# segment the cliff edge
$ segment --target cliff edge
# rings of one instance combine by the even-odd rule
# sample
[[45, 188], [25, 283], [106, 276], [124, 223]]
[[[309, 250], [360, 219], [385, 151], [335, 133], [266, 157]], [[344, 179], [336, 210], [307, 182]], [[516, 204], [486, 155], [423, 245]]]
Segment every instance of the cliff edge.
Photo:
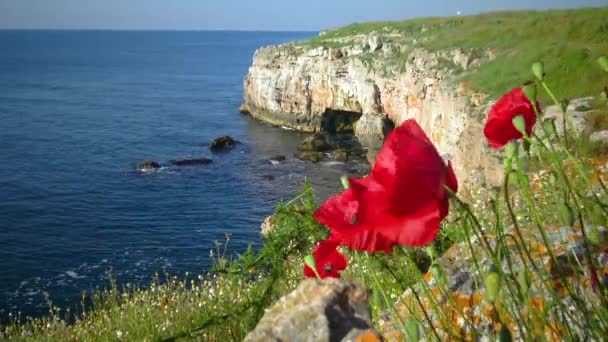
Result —
[[[530, 78], [529, 65], [537, 59], [547, 60], [548, 69], [560, 70], [561, 77], [548, 80], [563, 91], [563, 95], [578, 97], [596, 93], [602, 82], [583, 61], [591, 61], [607, 47], [597, 45], [608, 16], [608, 9], [592, 9], [534, 12], [505, 12], [466, 17], [420, 19], [398, 22], [381, 22], [351, 25], [343, 28], [325, 31], [309, 40], [259, 48], [255, 53], [252, 64], [244, 81], [244, 102], [240, 110], [266, 122], [307, 132], [338, 132], [351, 131], [366, 145], [373, 145], [382, 139], [393, 126], [411, 118], [416, 119], [434, 142], [442, 155], [451, 160], [459, 179], [465, 184], [496, 186], [503, 180], [502, 167], [498, 154], [488, 148], [483, 135], [483, 117], [498, 96]], [[580, 30], [581, 25], [589, 26], [598, 23], [597, 30]], [[578, 55], [577, 60], [564, 60], [563, 55]], [[595, 45], [578, 45], [587, 40], [593, 40]], [[542, 38], [531, 42], [530, 37], [542, 34]], [[568, 33], [572, 40], [564, 40], [564, 32]], [[554, 52], [561, 57], [552, 60]]]

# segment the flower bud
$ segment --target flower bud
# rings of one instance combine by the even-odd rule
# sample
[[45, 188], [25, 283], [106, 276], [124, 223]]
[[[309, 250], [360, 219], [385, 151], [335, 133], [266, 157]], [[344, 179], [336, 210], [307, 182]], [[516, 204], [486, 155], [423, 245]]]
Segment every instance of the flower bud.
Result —
[[318, 274], [316, 266], [316, 262], [313, 256], [309, 255], [308, 255], [304, 257], [304, 261], [306, 265], [312, 269], [317, 276], [317, 278], [320, 278], [319, 274]]
[[517, 115], [519, 116], [515, 116], [512, 120], [512, 122], [514, 126], [522, 135], [527, 136], [525, 120], [523, 116], [521, 115]]
[[350, 186], [349, 181], [347, 176], [342, 176], [340, 179], [342, 185], [344, 189], [348, 189]]
[[601, 234], [598, 228], [596, 227], [592, 227], [590, 231], [587, 235], [589, 242], [593, 244], [594, 245], [598, 245], [598, 247], [601, 243]]
[[602, 56], [597, 59], [597, 63], [601, 66], [604, 71], [608, 72], [608, 56]]
[[535, 83], [531, 82], [526, 82], [523, 87], [523, 91], [526, 96], [530, 102], [534, 104], [536, 100], [537, 96], [537, 88]]
[[534, 75], [537, 79], [541, 81], [543, 80], [545, 75], [544, 70], [544, 66], [543, 62], [539, 61], [540, 62], [535, 62], [532, 66], [532, 71]]
[[558, 176], [556, 172], [552, 171], [549, 176], [549, 180], [550, 184], [554, 186], [557, 185], [558, 181]]
[[491, 271], [487, 276], [485, 280], [485, 297], [488, 302], [493, 303], [495, 302], [498, 296], [500, 289], [500, 278], [499, 273]]

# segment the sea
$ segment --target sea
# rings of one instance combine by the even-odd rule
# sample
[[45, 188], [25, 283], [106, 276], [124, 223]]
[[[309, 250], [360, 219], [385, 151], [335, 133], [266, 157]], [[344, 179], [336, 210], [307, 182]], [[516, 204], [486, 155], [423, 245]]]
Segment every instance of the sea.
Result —
[[[230, 234], [228, 253], [238, 253], [251, 244], [258, 248], [263, 241], [259, 233], [261, 221], [273, 212], [277, 205], [294, 197], [308, 180], [313, 184], [319, 202], [340, 190], [340, 177], [366, 165], [363, 161], [310, 163], [293, 158], [298, 146], [307, 135], [256, 121], [238, 111], [243, 98], [243, 81], [257, 47], [310, 38], [316, 32], [140, 31], [0, 31], [0, 322], [11, 318], [44, 315], [51, 305], [62, 307], [79, 306], [83, 290], [88, 293], [109, 286], [112, 278], [120, 285], [130, 283], [146, 286], [157, 274], [206, 274], [211, 262], [210, 253], [215, 241], [222, 241]], [[240, 142], [233, 150], [214, 154], [208, 147], [212, 138], [229, 134]], [[191, 167], [173, 167], [167, 163], [174, 158], [212, 158], [211, 164]], [[153, 173], [136, 170], [137, 161], [154, 160], [165, 166]], [[273, 155], [283, 155], [288, 158], [282, 163], [270, 162]]]

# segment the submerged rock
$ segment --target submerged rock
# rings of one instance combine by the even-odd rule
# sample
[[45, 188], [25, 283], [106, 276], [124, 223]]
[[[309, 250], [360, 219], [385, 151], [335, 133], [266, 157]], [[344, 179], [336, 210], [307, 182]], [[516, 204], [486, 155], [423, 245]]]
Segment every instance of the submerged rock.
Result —
[[260, 341], [381, 341], [380, 337], [373, 329], [368, 301], [368, 291], [359, 285], [334, 279], [317, 280], [313, 279], [306, 279], [291, 293], [278, 300], [276, 304], [267, 311], [254, 330], [243, 340], [249, 342]]
[[196, 158], [192, 159], [181, 159], [171, 160], [169, 163], [175, 166], [191, 166], [206, 165], [212, 162], [212, 160], [207, 158]]
[[277, 164], [286, 161], [286, 156], [282, 155], [275, 155], [268, 159], [273, 164]]
[[229, 136], [224, 136], [216, 138], [210, 142], [210, 149], [214, 151], [218, 151], [222, 150], [231, 149], [235, 147], [238, 142], [238, 141], [233, 138]]
[[138, 162], [136, 166], [137, 170], [144, 171], [149, 171], [158, 169], [162, 166], [157, 162], [152, 160], [145, 160]]

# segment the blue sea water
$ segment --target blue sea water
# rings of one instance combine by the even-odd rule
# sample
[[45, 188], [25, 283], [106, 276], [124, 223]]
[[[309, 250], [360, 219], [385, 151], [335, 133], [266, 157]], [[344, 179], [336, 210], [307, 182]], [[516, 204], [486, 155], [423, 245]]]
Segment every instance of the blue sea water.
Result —
[[[210, 264], [209, 253], [214, 240], [222, 240], [225, 233], [232, 233], [231, 251], [240, 251], [249, 243], [260, 244], [259, 225], [263, 218], [272, 212], [279, 201], [291, 198], [301, 187], [306, 176], [321, 190], [318, 196], [325, 197], [339, 188], [339, 177], [354, 165], [304, 163], [292, 157], [303, 135], [262, 124], [237, 113], [242, 97], [242, 82], [257, 47], [310, 37], [314, 33], [238, 32], [0, 31], [0, 321], [8, 317], [9, 312], [38, 315], [47, 311], [46, 293], [55, 305], [79, 304], [81, 291], [108, 286], [108, 272], [120, 283], [137, 282], [146, 284], [157, 271], [180, 275], [186, 272], [203, 273]], [[206, 157], [214, 159], [208, 166], [164, 169], [144, 174], [134, 169], [137, 160], [152, 159], [162, 163], [179, 157]], [[231, 135], [242, 142], [235, 150], [214, 155], [207, 147], [210, 140], [219, 135]], [[276, 153], [288, 156], [287, 162], [274, 166], [267, 159]]]

